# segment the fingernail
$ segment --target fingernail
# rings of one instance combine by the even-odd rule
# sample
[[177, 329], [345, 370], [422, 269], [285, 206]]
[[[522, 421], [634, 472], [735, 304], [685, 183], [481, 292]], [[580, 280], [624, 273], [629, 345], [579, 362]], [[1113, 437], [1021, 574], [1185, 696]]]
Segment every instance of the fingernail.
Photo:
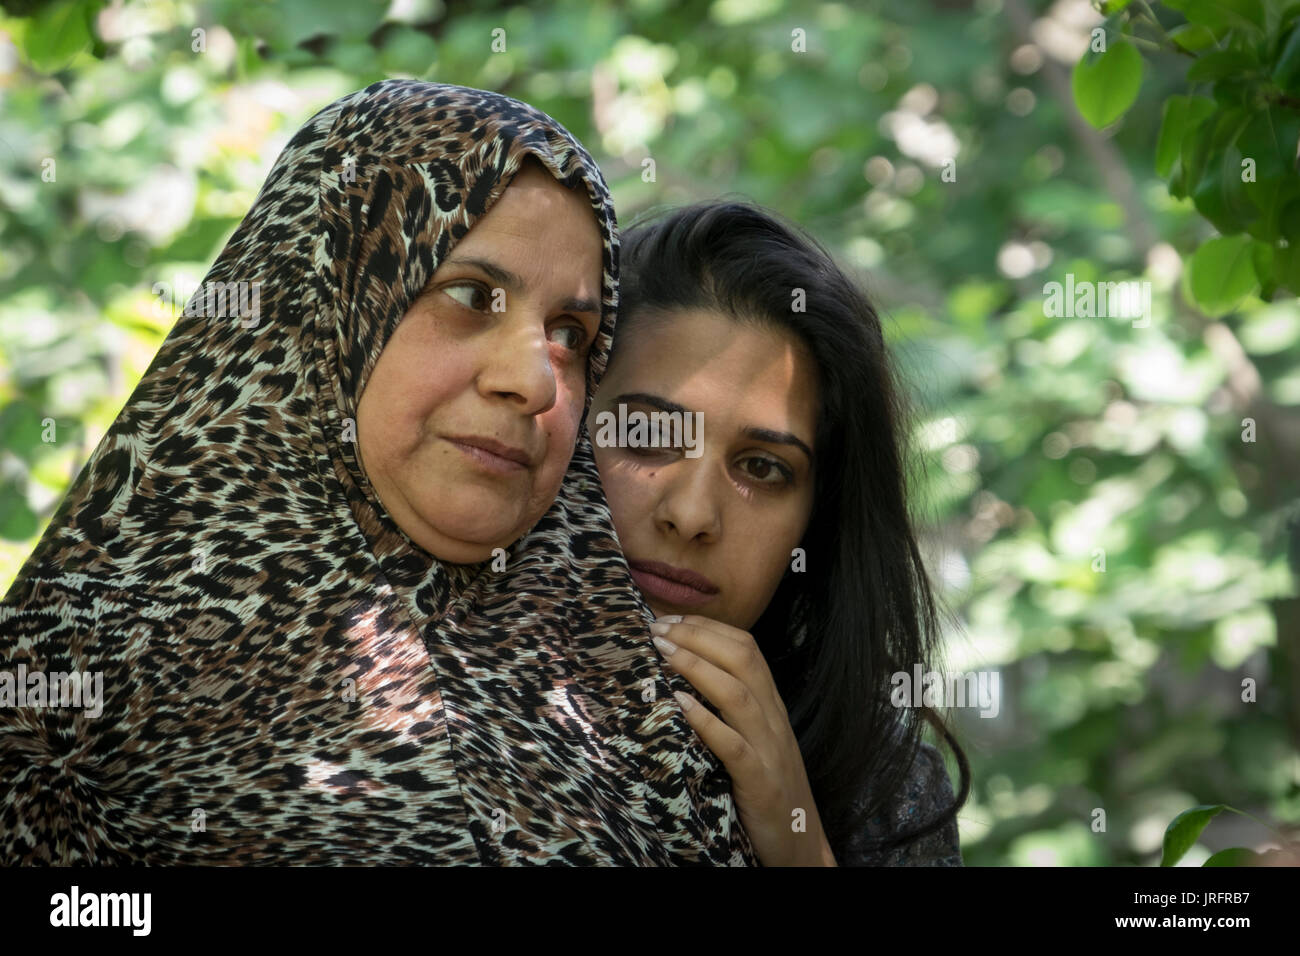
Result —
[[660, 621], [656, 620], [650, 625], [649, 629], [652, 634], [662, 635], [667, 633], [671, 626], [671, 622]]
[[672, 624], [679, 623], [683, 620], [681, 615], [670, 615], [656, 618], [656, 622], [661, 622], [667, 624]]
[[674, 691], [674, 694], [684, 711], [692, 709], [695, 705], [695, 701], [688, 695], [679, 691]]
[[660, 636], [653, 637], [654, 644], [666, 655], [672, 655], [677, 649], [677, 645]]

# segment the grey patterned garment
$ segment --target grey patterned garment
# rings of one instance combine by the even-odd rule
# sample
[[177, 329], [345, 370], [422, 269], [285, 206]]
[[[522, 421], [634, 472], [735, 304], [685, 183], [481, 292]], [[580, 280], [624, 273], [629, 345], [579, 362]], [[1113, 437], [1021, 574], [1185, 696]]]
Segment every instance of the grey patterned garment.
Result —
[[860, 835], [842, 852], [836, 851], [837, 862], [842, 866], [963, 866], [955, 818], [939, 830], [903, 846], [884, 852], [867, 852], [862, 847], [863, 842], [879, 840], [933, 818], [953, 803], [954, 797], [952, 785], [941, 755], [933, 745], [923, 743], [898, 795], [885, 812], [873, 818]]

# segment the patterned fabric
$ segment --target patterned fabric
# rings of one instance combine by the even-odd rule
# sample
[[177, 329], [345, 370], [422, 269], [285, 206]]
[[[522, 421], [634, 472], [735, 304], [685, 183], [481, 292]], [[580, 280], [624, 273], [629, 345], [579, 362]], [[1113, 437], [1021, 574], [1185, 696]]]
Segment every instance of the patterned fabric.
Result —
[[862, 848], [863, 841], [884, 839], [933, 819], [952, 805], [954, 798], [952, 784], [940, 753], [932, 744], [922, 743], [916, 759], [896, 797], [889, 803], [887, 811], [873, 818], [858, 837], [842, 853], [836, 852], [837, 862], [843, 866], [963, 866], [955, 817], [937, 831], [892, 850], [869, 852]]
[[280, 155], [250, 211], [207, 275], [203, 289], [238, 290], [245, 308], [233, 316], [207, 292], [196, 295], [68, 494], [0, 608], [0, 672], [102, 672], [102, 715], [74, 707], [6, 706], [0, 681], [0, 863], [305, 864], [758, 864], [737, 818], [726, 771], [688, 726], [671, 691], [691, 689], [650, 646], [644, 606], [616, 543], [585, 430], [554, 507], [510, 550], [505, 569], [442, 564], [413, 544], [386, 513], [359, 464], [354, 438], [359, 396], [395, 326], [457, 240], [492, 206], [530, 154], [560, 181], [588, 195], [604, 239], [602, 327], [590, 355], [588, 401], [605, 368], [617, 301], [617, 238], [611, 200], [595, 163], [566, 130], [545, 114], [497, 93], [390, 79], [336, 101], [307, 122]]

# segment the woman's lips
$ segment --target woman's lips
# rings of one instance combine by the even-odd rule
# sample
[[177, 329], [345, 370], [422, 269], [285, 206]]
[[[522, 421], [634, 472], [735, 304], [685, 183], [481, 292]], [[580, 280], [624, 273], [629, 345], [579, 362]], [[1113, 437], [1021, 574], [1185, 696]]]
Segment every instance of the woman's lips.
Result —
[[470, 438], [446, 438], [445, 440], [458, 449], [468, 458], [483, 469], [494, 474], [503, 475], [515, 474], [527, 470], [528, 464], [517, 459], [523, 457], [523, 453], [511, 449], [512, 458], [482, 446], [487, 443], [480, 439]]
[[719, 593], [719, 589], [705, 577], [686, 570], [657, 562], [643, 561], [630, 561], [629, 566], [631, 575], [638, 586], [645, 594], [663, 603], [685, 607], [697, 607], [708, 603]]

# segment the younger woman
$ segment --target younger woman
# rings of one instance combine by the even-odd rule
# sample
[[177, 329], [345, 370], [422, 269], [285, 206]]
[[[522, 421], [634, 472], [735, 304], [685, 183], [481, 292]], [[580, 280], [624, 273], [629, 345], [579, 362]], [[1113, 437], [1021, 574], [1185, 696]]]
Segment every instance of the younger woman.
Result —
[[[870, 303], [821, 248], [758, 209], [733, 202], [694, 205], [633, 228], [623, 235], [620, 317], [611, 362], [588, 423], [616, 529], [634, 579], [660, 620], [652, 629], [667, 660], [721, 716], [679, 693], [687, 719], [730, 772], [740, 817], [763, 864], [961, 865], [955, 817], [971, 786], [965, 755], [931, 710], [893, 707], [890, 675], [929, 664], [937, 640], [936, 609], [908, 517], [903, 454], [903, 406], [892, 377], [879, 321]], [[920, 742], [921, 718], [936, 726], [954, 749], [963, 777], [957, 801], [937, 750]], [[617, 429], [616, 422], [636, 422], [636, 412], [658, 427]]]

